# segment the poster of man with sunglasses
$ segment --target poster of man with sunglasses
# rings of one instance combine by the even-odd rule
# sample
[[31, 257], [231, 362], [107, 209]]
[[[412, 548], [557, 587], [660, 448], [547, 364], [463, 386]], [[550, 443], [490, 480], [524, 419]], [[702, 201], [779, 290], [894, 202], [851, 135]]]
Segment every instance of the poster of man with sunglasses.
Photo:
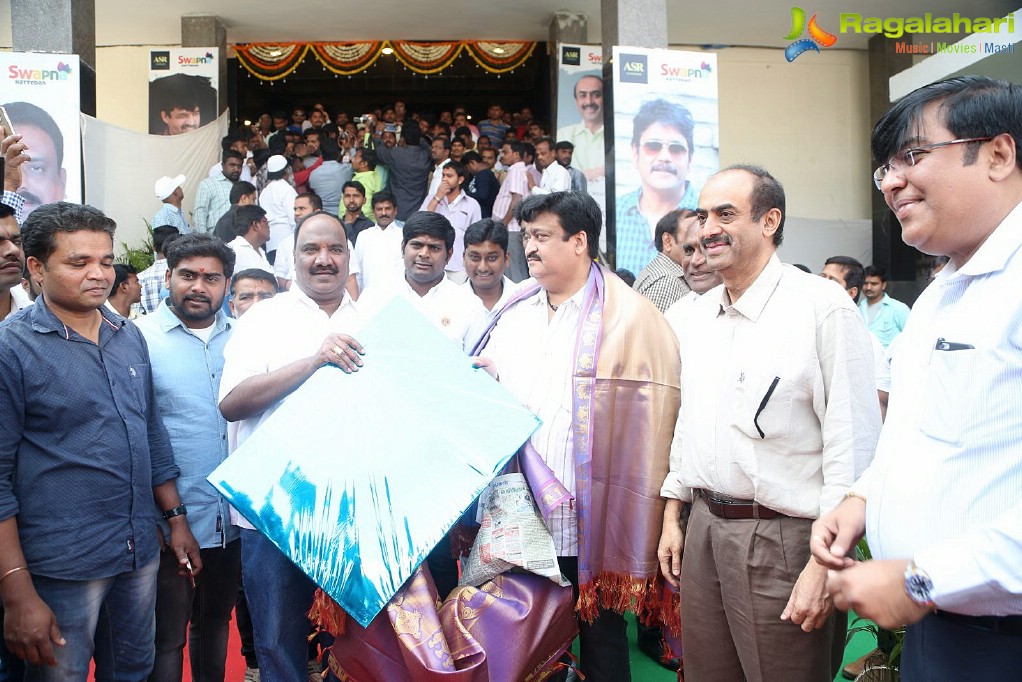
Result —
[[667, 50], [638, 50], [634, 48], [614, 48], [614, 128], [615, 132], [614, 181], [617, 199], [614, 208], [616, 268], [639, 273], [657, 254], [654, 239], [657, 221], [667, 213], [678, 208], [695, 209], [703, 180], [718, 168], [717, 139], [718, 122], [715, 55]]

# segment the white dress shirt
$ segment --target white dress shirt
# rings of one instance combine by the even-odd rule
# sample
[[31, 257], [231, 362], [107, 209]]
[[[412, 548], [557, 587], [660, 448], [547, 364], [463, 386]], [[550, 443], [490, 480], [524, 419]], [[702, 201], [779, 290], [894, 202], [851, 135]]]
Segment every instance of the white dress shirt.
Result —
[[433, 171], [429, 188], [426, 199], [436, 196], [439, 190], [440, 185], [443, 179], [443, 169], [452, 159], [448, 158], [435, 166]]
[[395, 288], [400, 285], [404, 275], [404, 266], [402, 254], [403, 226], [398, 220], [385, 228], [376, 225], [361, 232], [355, 245], [353, 263], [357, 264], [360, 273], [359, 280], [359, 291], [365, 293], [370, 287], [381, 285], [390, 288]]
[[21, 309], [33, 304], [33, 302], [22, 286], [19, 284], [10, 288], [9, 291], [11, 298], [11, 308], [8, 317], [12, 316]]
[[479, 301], [479, 306], [466, 338], [465, 350], [469, 353], [495, 316], [512, 297], [520, 286], [505, 276], [502, 279], [503, 288], [501, 296], [491, 309], [487, 309], [472, 287], [472, 281], [467, 281], [460, 285]]
[[531, 193], [534, 195], [542, 195], [554, 192], [567, 191], [571, 190], [571, 176], [567, 169], [556, 162], [553, 162], [543, 171], [540, 184], [532, 188]]
[[[493, 360], [501, 384], [541, 420], [541, 425], [529, 440], [557, 478], [574, 497], [576, 491], [572, 425], [572, 393], [575, 349], [580, 321], [581, 306], [585, 292], [585, 286], [560, 305], [550, 318], [546, 291], [542, 289], [504, 313], [492, 332], [488, 345], [480, 355]], [[578, 556], [577, 515], [573, 502], [566, 502], [554, 510], [547, 521], [558, 556]]]
[[1012, 211], [959, 271], [950, 262], [916, 300], [905, 328], [891, 346], [891, 393], [887, 416], [874, 463], [852, 489], [867, 498], [866, 519], [868, 539], [874, 558], [913, 558], [933, 581], [933, 599], [939, 608], [968, 615], [1022, 615], [1022, 324], [1022, 203]]
[[[274, 371], [295, 361], [315, 354], [328, 334], [334, 332], [348, 334], [356, 338], [363, 319], [357, 304], [346, 295], [338, 309], [330, 317], [296, 285], [289, 290], [252, 307], [235, 325], [233, 334], [224, 350], [225, 363], [220, 384], [218, 403], [246, 379]], [[232, 444], [231, 451], [244, 442], [280, 405], [282, 401], [262, 412], [237, 422], [237, 442]], [[254, 528], [232, 508], [232, 523], [244, 528]]]
[[775, 254], [749, 289], [732, 305], [723, 284], [684, 306], [678, 332], [681, 357], [681, 405], [671, 452], [671, 468], [660, 494], [691, 502], [693, 488], [706, 489], [737, 498], [749, 499], [790, 516], [812, 519], [836, 506], [872, 457], [880, 428], [880, 414], [873, 373], [873, 353], [863, 320], [849, 297], [830, 282], [781, 263]]
[[240, 272], [247, 269], [259, 269], [267, 272], [273, 274], [274, 270], [267, 258], [263, 248], [256, 249], [244, 236], [239, 236], [227, 244], [235, 252], [236, 258], [234, 272]]
[[469, 330], [481, 306], [477, 298], [461, 286], [444, 277], [422, 297], [402, 277], [397, 287], [377, 287], [359, 298], [359, 302], [367, 318], [372, 316], [396, 295], [400, 295], [408, 301], [460, 349], [465, 350]]
[[258, 198], [258, 203], [267, 213], [267, 217], [270, 227], [270, 238], [265, 247], [269, 251], [275, 251], [283, 240], [292, 237], [295, 229], [294, 208], [294, 201], [297, 196], [295, 189], [284, 178], [270, 182], [261, 192]]

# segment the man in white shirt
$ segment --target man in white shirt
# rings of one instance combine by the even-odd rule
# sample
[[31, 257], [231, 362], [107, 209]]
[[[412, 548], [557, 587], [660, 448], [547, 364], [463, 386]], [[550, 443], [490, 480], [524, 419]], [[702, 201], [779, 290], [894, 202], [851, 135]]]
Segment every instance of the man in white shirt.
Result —
[[[775, 252], [783, 237], [785, 203], [783, 187], [764, 169], [743, 165], [727, 168], [708, 179], [698, 200], [701, 242], [710, 268], [720, 272], [724, 283], [688, 305], [679, 330], [682, 402], [671, 450], [671, 470], [660, 493], [668, 499], [659, 554], [663, 575], [674, 584], [681, 582], [685, 672], [697, 680], [833, 680], [845, 649], [845, 617], [836, 618], [826, 591], [826, 570], [808, 554], [811, 522], [837, 505], [872, 456], [880, 425], [869, 340], [859, 312], [846, 294], [828, 282], [781, 263]], [[685, 539], [680, 524], [684, 504], [692, 508]]]
[[294, 201], [297, 196], [296, 189], [286, 180], [287, 162], [285, 156], [275, 155], [267, 160], [268, 182], [259, 195], [259, 206], [265, 208], [270, 227], [270, 238], [266, 245], [268, 256], [273, 262], [276, 250], [282, 241], [292, 238], [295, 229], [294, 210]]
[[273, 267], [268, 260], [264, 248], [270, 236], [270, 229], [266, 212], [262, 207], [254, 205], [240, 206], [235, 213], [235, 231], [237, 235], [228, 245], [234, 252], [236, 256], [235, 270], [239, 271], [255, 268], [261, 269], [269, 273], [273, 273]]
[[497, 220], [487, 218], [471, 224], [465, 234], [464, 262], [468, 279], [462, 286], [478, 298], [481, 305], [467, 336], [466, 350], [470, 351], [496, 315], [510, 299], [516, 290], [516, 284], [504, 275], [509, 263], [509, 257], [507, 252], [508, 234], [506, 227]]
[[603, 215], [594, 199], [582, 193], [561, 192], [524, 199], [516, 211], [527, 238], [525, 247], [533, 279], [523, 285], [499, 314], [476, 361], [540, 418], [541, 424], [519, 455], [519, 463], [530, 472], [530, 484], [561, 495], [536, 495], [554, 542], [561, 571], [575, 586], [580, 633], [580, 667], [589, 682], [617, 682], [630, 679], [624, 610], [641, 610], [656, 618], [665, 613], [655, 556], [662, 506], [659, 490], [678, 402], [678, 354], [673, 334], [656, 308], [606, 269], [595, 264]]
[[[817, 560], [832, 569], [827, 587], [839, 608], [849, 608], [889, 629], [908, 624], [900, 667], [905, 681], [1015, 680], [1022, 665], [1022, 418], [1022, 374], [1019, 370], [1019, 323], [1022, 280], [1022, 93], [1018, 85], [974, 75], [929, 84], [905, 96], [878, 121], [872, 133], [872, 155], [879, 164], [873, 178], [901, 226], [904, 242], [926, 253], [948, 255], [951, 259], [915, 302], [905, 328], [891, 347], [891, 398], [875, 460], [840, 506], [813, 525], [812, 549]], [[874, 560], [857, 564], [845, 557], [865, 531]]]
[[536, 167], [542, 172], [541, 181], [538, 186], [531, 186], [531, 193], [535, 195], [561, 191], [567, 191], [572, 189], [571, 175], [565, 167], [558, 163], [553, 139], [549, 137], [542, 137], [534, 143]]
[[[219, 393], [219, 410], [228, 421], [238, 422], [238, 444], [242, 444], [285, 398], [324, 365], [333, 364], [346, 372], [355, 372], [362, 364], [363, 348], [351, 335], [357, 333], [361, 320], [358, 307], [345, 292], [349, 255], [345, 232], [337, 217], [320, 211], [299, 222], [297, 231], [295, 287], [250, 309], [239, 321], [224, 352], [225, 362]], [[244, 584], [252, 618], [257, 656], [264, 679], [303, 680], [307, 678], [308, 614], [317, 586], [264, 536], [234, 512], [231, 520], [241, 528]]]
[[375, 225], [363, 231], [354, 249], [353, 261], [359, 271], [357, 284], [359, 292], [365, 292], [372, 286], [397, 287], [404, 275], [404, 265], [402, 256], [403, 222], [396, 220], [396, 198], [390, 192], [381, 191], [373, 194], [372, 203]]
[[404, 265], [404, 278], [392, 288], [377, 287], [360, 299], [364, 310], [375, 311], [382, 307], [395, 295], [400, 295], [410, 302], [458, 347], [464, 349], [469, 329], [478, 311], [478, 301], [466, 290], [446, 277], [445, 268], [451, 257], [455, 238], [455, 232], [448, 219], [437, 213], [421, 211], [412, 215], [403, 227], [402, 253]]
[[467, 195], [462, 189], [468, 175], [464, 166], [458, 161], [448, 160], [441, 170], [442, 180], [435, 194], [427, 196], [420, 210], [435, 212], [445, 216], [455, 230], [455, 240], [452, 255], [446, 267], [447, 275], [457, 283], [464, 283], [466, 278], [463, 257], [465, 232], [469, 225], [481, 220], [481, 207], [475, 199]]

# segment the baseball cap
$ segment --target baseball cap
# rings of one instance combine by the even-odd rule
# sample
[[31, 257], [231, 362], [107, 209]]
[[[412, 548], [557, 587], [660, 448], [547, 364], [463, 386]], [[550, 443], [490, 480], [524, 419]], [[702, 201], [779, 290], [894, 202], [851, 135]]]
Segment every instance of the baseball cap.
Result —
[[179, 175], [173, 178], [166, 176], [161, 177], [155, 182], [154, 191], [157, 198], [162, 201], [173, 194], [174, 191], [185, 183], [186, 179], [186, 175]]

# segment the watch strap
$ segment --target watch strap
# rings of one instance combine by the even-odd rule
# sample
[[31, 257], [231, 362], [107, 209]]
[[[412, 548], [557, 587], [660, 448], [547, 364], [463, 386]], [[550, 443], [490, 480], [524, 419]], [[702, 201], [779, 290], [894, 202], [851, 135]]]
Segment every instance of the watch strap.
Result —
[[179, 516], [187, 515], [187, 510], [185, 504], [181, 504], [171, 509], [167, 510], [163, 512], [163, 518], [167, 520]]

